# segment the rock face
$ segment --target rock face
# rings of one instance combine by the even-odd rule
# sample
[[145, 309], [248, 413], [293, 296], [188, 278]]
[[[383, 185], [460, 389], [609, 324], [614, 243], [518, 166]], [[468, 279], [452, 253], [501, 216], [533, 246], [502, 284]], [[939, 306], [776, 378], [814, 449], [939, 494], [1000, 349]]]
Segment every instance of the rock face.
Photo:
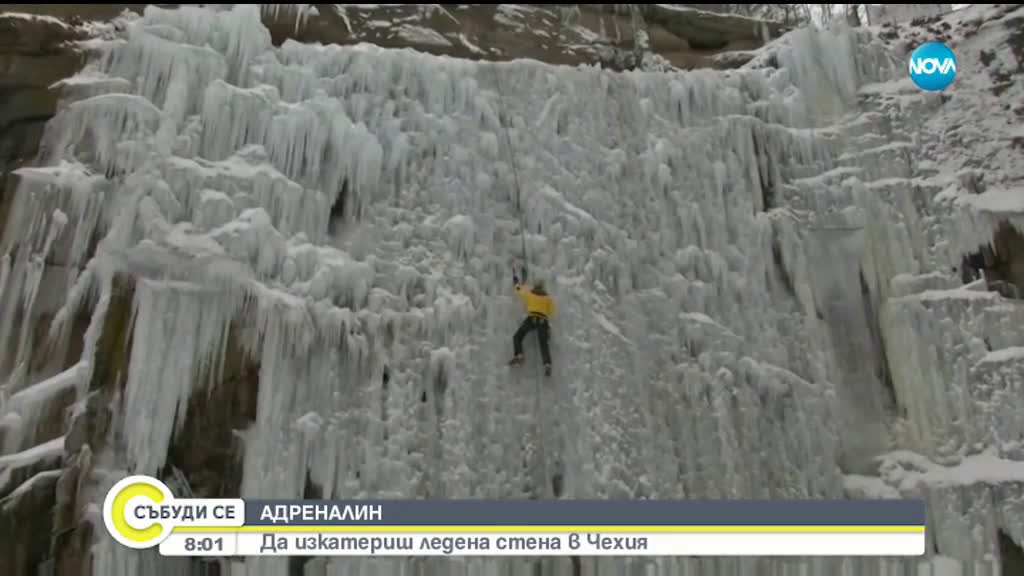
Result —
[[[35, 160], [45, 124], [56, 114], [59, 92], [50, 88], [52, 84], [75, 73], [84, 61], [71, 43], [83, 36], [71, 27], [57, 20], [28, 18], [0, 14], [0, 237], [3, 237], [17, 180], [10, 172]], [[55, 449], [37, 458], [26, 459], [21, 462], [4, 461], [4, 452], [0, 452], [0, 465], [5, 481], [0, 483], [0, 574], [33, 574], [50, 552], [50, 538], [42, 535], [53, 533], [56, 490], [61, 462], [61, 441], [64, 433], [61, 409], [71, 402], [65, 395], [63, 403], [57, 403], [46, 413], [41, 414], [27, 441], [28, 447], [47, 444]], [[0, 425], [0, 445], [12, 446], [10, 431]], [[3, 368], [6, 379], [9, 368]]]
[[[963, 89], [947, 100], [900, 85], [899, 49], [864, 31], [796, 32], [731, 64], [739, 70], [671, 75], [556, 68], [529, 61], [488, 65], [403, 51], [303, 45], [286, 39], [426, 46], [434, 53], [508, 58], [533, 54], [553, 62], [592, 61], [594, 44], [569, 49], [595, 11], [562, 15], [529, 7], [317, 5], [317, 15], [238, 6], [230, 10], [149, 8], [143, 17], [119, 20], [118, 37], [92, 44], [99, 56], [66, 90], [68, 102], [48, 130], [39, 166], [22, 170], [0, 251], [0, 374], [7, 380], [0, 401], [0, 574], [106, 575], [353, 573], [527, 571], [544, 574], [664, 573], [813, 575], [910, 573], [919, 562], [872, 559], [583, 559], [530, 564], [524, 560], [253, 559], [210, 567], [125, 550], [108, 539], [95, 510], [109, 485], [130, 472], [157, 475], [181, 495], [264, 497], [922, 497], [930, 503], [932, 552], [922, 571], [952, 564], [964, 574], [1013, 575], [1021, 562], [1024, 436], [1018, 405], [1024, 353], [1021, 306], [995, 292], [960, 287], [951, 266], [984, 244], [1007, 264], [980, 263], [1017, 283], [1020, 227], [1012, 193], [1024, 174], [1012, 153], [1013, 135], [987, 99], [995, 86], [1016, 98], [1021, 86], [1007, 83], [1020, 7], [977, 9], [974, 16], [928, 24], [960, 33], [984, 15], [992, 42], [965, 40]], [[554, 385], [534, 388], [537, 372], [512, 377], [500, 368], [519, 311], [506, 303], [508, 258], [522, 253], [560, 301]], [[747, 21], [654, 10], [644, 16], [685, 45], [687, 54], [757, 46], [760, 31]], [[21, 19], [70, 34], [76, 30], [46, 19]], [[894, 35], [903, 40], [921, 31], [908, 24]]]
[[60, 472], [53, 470], [32, 476], [32, 481], [22, 484], [15, 503], [13, 499], [0, 499], [0, 533], [3, 537], [0, 547], [0, 569], [5, 574], [15, 575], [34, 574], [43, 560], [50, 556], [50, 540], [49, 535], [53, 533], [53, 521], [56, 486]]
[[81, 67], [82, 59], [70, 43], [82, 36], [72, 28], [55, 19], [27, 18], [0, 14], [0, 234], [6, 219], [14, 182], [10, 182], [10, 172], [35, 157], [45, 124], [55, 114], [59, 92], [51, 89], [52, 84], [71, 75]]
[[[431, 53], [473, 59], [502, 60], [530, 58], [554, 64], [598, 64], [609, 58], [608, 52], [616, 49], [631, 50], [633, 46], [632, 22], [627, 5], [524, 5], [506, 4], [484, 5], [316, 5], [317, 13], [306, 18], [299, 29], [287, 10], [282, 10], [279, 17], [268, 17], [269, 28], [276, 44], [288, 36], [304, 42], [344, 44], [366, 42], [389, 47], [411, 47]], [[716, 65], [714, 57], [726, 52], [753, 49], [763, 44], [767, 37], [776, 37], [785, 31], [780, 24], [663, 5], [651, 5], [642, 7], [651, 50], [681, 69]]]

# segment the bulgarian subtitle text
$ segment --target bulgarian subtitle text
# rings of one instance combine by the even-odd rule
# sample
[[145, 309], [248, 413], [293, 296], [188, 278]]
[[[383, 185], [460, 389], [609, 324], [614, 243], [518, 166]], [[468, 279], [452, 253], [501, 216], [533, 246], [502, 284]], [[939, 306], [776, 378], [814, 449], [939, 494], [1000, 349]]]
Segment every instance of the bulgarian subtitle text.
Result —
[[525, 553], [544, 551], [578, 551], [582, 550], [603, 551], [619, 550], [641, 553], [647, 550], [649, 541], [646, 537], [607, 535], [596, 533], [578, 533], [545, 535], [511, 536], [474, 535], [467, 536], [358, 536], [323, 534], [294, 534], [264, 533], [259, 553], [278, 554], [351, 551], [372, 555], [380, 553], [407, 552], [439, 552], [446, 555], [472, 554], [477, 551], [521, 551]]

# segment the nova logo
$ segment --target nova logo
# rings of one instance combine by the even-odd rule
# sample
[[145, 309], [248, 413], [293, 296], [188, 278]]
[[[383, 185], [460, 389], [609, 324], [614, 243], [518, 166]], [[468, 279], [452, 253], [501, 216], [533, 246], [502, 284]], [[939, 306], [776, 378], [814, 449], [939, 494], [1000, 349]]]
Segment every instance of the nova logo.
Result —
[[910, 57], [909, 66], [909, 73], [914, 83], [924, 90], [931, 91], [940, 91], [952, 84], [956, 73], [956, 57], [948, 47], [940, 43], [931, 42], [923, 44], [913, 51]]

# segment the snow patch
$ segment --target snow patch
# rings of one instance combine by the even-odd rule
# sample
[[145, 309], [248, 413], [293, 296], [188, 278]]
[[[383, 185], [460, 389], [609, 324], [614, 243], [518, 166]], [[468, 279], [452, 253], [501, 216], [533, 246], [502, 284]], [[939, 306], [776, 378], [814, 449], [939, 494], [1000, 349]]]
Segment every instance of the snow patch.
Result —
[[1007, 213], [1020, 214], [1024, 213], [1024, 190], [1017, 188], [992, 188], [981, 194], [958, 197], [957, 202], [963, 205], [982, 211], [998, 213]]
[[1018, 346], [998, 350], [994, 350], [986, 354], [978, 363], [1001, 363], [1019, 361], [1024, 361], [1024, 347]]
[[460, 32], [457, 36], [460, 43], [474, 54], [483, 55], [487, 53], [485, 51], [475, 44], [471, 42], [465, 34]]
[[64, 437], [62, 436], [22, 451], [11, 454], [0, 456], [0, 490], [5, 490], [8, 486], [13, 470], [31, 465], [44, 460], [62, 457], [64, 449]]
[[[0, 500], [0, 510], [6, 510], [16, 505], [20, 499], [29, 494], [35, 485], [42, 482], [55, 481], [61, 477], [63, 470], [49, 470], [37, 473], [16, 488], [2, 500]], [[1, 481], [0, 485], [4, 485]]]
[[50, 24], [59, 26], [62, 28], [70, 28], [66, 23], [55, 17], [47, 15], [23, 13], [17, 12], [0, 12], [0, 18], [8, 18], [43, 22]]
[[310, 411], [298, 419], [295, 424], [298, 429], [302, 432], [305, 437], [312, 438], [316, 436], [321, 430], [324, 424], [324, 420], [318, 413]]
[[397, 30], [397, 35], [404, 40], [416, 44], [449, 47], [453, 45], [450, 41], [436, 31], [425, 27], [407, 24], [402, 24]]
[[88, 363], [83, 360], [65, 371], [19, 391], [8, 398], [6, 405], [0, 406], [0, 409], [18, 411], [29, 406], [35, 406], [63, 391], [83, 384], [88, 373], [89, 367]]
[[901, 498], [900, 492], [880, 478], [857, 475], [848, 475], [844, 477], [843, 482], [845, 491], [853, 498], [876, 499]]
[[1024, 462], [1002, 459], [988, 452], [965, 457], [960, 463], [954, 466], [940, 466], [922, 455], [902, 451], [887, 454], [880, 457], [882, 471], [887, 482], [896, 485], [902, 494], [919, 486], [926, 486], [931, 489], [967, 486], [981, 483], [988, 484], [998, 484], [1010, 482], [1024, 482]]

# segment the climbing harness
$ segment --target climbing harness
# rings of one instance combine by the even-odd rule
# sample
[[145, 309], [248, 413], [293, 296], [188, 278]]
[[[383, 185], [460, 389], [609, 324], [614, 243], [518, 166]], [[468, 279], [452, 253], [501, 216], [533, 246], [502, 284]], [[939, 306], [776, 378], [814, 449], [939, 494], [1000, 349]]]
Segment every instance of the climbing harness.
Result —
[[[491, 68], [497, 92], [499, 112], [499, 122], [503, 130], [513, 175], [513, 180], [515, 188], [515, 207], [518, 215], [521, 241], [522, 271], [524, 282], [527, 277], [528, 271], [528, 259], [525, 240], [526, 231], [525, 220], [521, 202], [521, 187], [513, 145], [507, 125], [502, 119], [505, 108], [502, 89], [496, 63], [492, 63]], [[545, 448], [546, 438], [542, 400], [541, 396], [542, 386], [541, 367], [539, 357], [535, 364], [536, 368], [535, 377], [535, 404], [534, 411], [538, 427], [536, 446], [541, 462], [543, 473], [540, 486], [534, 488], [547, 493], [551, 477]]]

